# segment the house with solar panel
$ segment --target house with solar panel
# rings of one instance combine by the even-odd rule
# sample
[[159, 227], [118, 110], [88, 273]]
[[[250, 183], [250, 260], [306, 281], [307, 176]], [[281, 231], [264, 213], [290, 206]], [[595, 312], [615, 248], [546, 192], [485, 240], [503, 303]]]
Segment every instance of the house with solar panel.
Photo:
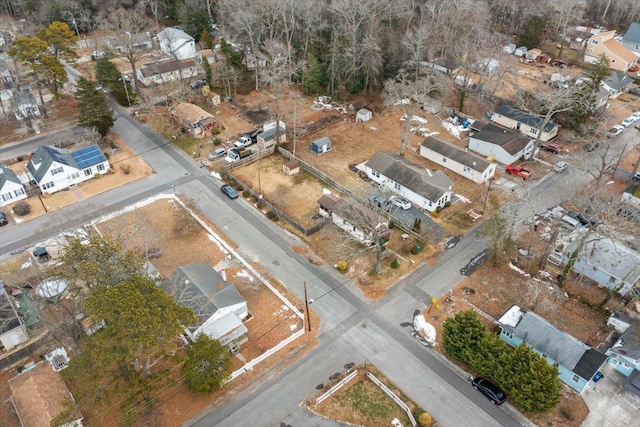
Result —
[[37, 148], [27, 166], [29, 177], [36, 182], [42, 193], [54, 193], [91, 179], [98, 175], [105, 175], [110, 168], [109, 162], [98, 146], [94, 144], [72, 152], [68, 150], [52, 146], [41, 146]]
[[606, 355], [596, 350], [560, 329], [532, 311], [523, 309], [514, 304], [498, 321], [498, 325], [501, 329], [500, 338], [511, 346], [516, 347], [524, 343], [546, 359], [549, 364], [557, 366], [559, 379], [575, 390], [581, 393], [589, 385], [593, 385], [598, 379], [597, 375], [600, 368], [607, 359]]

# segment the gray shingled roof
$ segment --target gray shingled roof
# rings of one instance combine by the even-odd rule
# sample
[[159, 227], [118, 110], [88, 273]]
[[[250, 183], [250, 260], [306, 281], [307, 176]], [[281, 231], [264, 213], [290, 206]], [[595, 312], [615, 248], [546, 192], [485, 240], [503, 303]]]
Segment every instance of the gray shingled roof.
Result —
[[432, 171], [418, 165], [394, 153], [385, 151], [376, 153], [370, 160], [366, 162], [366, 166], [405, 187], [428, 200], [435, 202], [447, 192], [450, 191], [453, 181], [446, 176], [442, 171]]
[[[41, 146], [37, 148], [27, 166], [27, 168], [37, 183], [38, 181], [39, 183], [54, 162], [71, 166], [77, 169], [79, 168], [74, 158], [68, 150], [52, 146]], [[34, 167], [39, 164], [37, 169]]]
[[1, 280], [0, 282], [0, 334], [3, 334], [14, 329], [20, 325], [20, 321], [18, 316], [8, 294], [7, 293]]
[[143, 65], [140, 69], [141, 73], [145, 78], [163, 74], [170, 72], [195, 66], [195, 62], [190, 59], [183, 60], [169, 59], [170, 60], [165, 60], [143, 64]]
[[0, 188], [1, 190], [4, 186], [6, 182], [13, 182], [21, 185], [19, 178], [15, 175], [14, 171], [10, 169], [0, 165]]
[[509, 154], [513, 155], [521, 151], [528, 145], [531, 140], [531, 138], [497, 125], [490, 123], [483, 126], [480, 132], [476, 133], [473, 138], [500, 146]]
[[603, 81], [606, 85], [613, 89], [617, 91], [621, 91], [622, 90], [634, 81], [624, 73], [617, 71], [613, 71], [612, 74]]
[[222, 278], [208, 263], [201, 263], [178, 267], [168, 278], [161, 282], [160, 286], [177, 299], [178, 303], [193, 309], [196, 313], [198, 318], [198, 325], [189, 329], [195, 330], [202, 325], [214, 314], [220, 309], [245, 302], [245, 300], [232, 283], [224, 282]]
[[490, 163], [478, 156], [472, 154], [448, 143], [431, 136], [429, 136], [420, 144], [423, 146], [433, 151], [479, 172], [484, 172], [489, 167]]
[[[501, 115], [526, 124], [539, 130], [544, 120], [545, 119], [517, 109], [507, 105], [501, 105], [496, 108], [495, 112]], [[545, 124], [545, 131], [550, 132], [558, 125], [550, 121]]]
[[632, 43], [640, 43], [640, 23], [636, 22], [633, 22], [628, 29], [623, 38], [623, 42]]
[[639, 327], [637, 322], [633, 322], [620, 337], [616, 344], [609, 350], [613, 353], [619, 354], [628, 358], [635, 360], [640, 360], [640, 340], [638, 328]]
[[606, 359], [607, 356], [597, 351], [550, 323], [545, 319], [533, 312], [523, 310], [522, 318], [514, 328], [509, 326], [501, 325], [503, 329], [511, 332], [541, 353], [547, 356], [559, 364], [577, 374], [584, 379], [589, 380]]

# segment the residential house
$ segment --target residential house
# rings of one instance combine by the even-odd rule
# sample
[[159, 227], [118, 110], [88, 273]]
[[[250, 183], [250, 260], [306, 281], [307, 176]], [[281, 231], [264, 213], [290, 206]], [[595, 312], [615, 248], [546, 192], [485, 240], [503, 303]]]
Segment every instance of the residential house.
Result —
[[614, 99], [624, 92], [630, 87], [633, 82], [633, 80], [624, 73], [618, 71], [614, 71], [613, 73], [602, 81], [601, 85], [610, 92], [610, 98]]
[[580, 249], [572, 269], [576, 273], [595, 281], [599, 286], [605, 287], [624, 296], [628, 294], [634, 295], [640, 293], [640, 253], [626, 246], [620, 242], [592, 231], [587, 227], [582, 227], [559, 239], [548, 261], [555, 265], [566, 265], [580, 244]]
[[176, 80], [187, 79], [197, 76], [198, 72], [194, 61], [190, 59], [186, 60], [168, 59], [144, 64], [140, 68], [136, 70], [137, 78], [143, 85], [148, 86], [155, 84], [161, 84]]
[[635, 55], [640, 56], [640, 23], [636, 22], [632, 22], [627, 31], [623, 37], [622, 44], [625, 48], [634, 53]]
[[169, 277], [161, 282], [160, 286], [169, 294], [173, 296], [177, 303], [193, 309], [197, 317], [198, 323], [186, 329], [186, 333], [192, 340], [202, 333], [207, 335], [232, 349], [236, 348], [247, 340], [247, 329], [243, 322], [249, 315], [246, 301], [233, 284], [226, 281], [207, 263], [179, 266]]
[[107, 45], [109, 49], [116, 50], [121, 53], [128, 53], [129, 51], [142, 50], [149, 50], [153, 48], [153, 40], [150, 32], [146, 32], [134, 34], [128, 32], [118, 37], [112, 37], [107, 39]]
[[607, 106], [610, 96], [610, 92], [604, 86], [600, 86], [598, 90], [595, 94], [594, 103], [594, 111], [598, 112], [602, 110]]
[[570, 29], [566, 32], [565, 39], [569, 44], [569, 48], [573, 50], [580, 51], [584, 50], [586, 48], [588, 40], [591, 38], [592, 34], [587, 27], [575, 27]]
[[525, 136], [496, 125], [489, 123], [487, 124], [478, 124], [479, 131], [470, 136], [468, 148], [472, 151], [483, 155], [502, 164], [507, 165], [512, 163], [524, 157], [527, 159], [532, 155], [535, 145], [535, 140]]
[[16, 120], [20, 121], [29, 118], [35, 118], [40, 116], [40, 111], [35, 96], [31, 93], [31, 89], [28, 85], [23, 85], [16, 91], [12, 95], [13, 112]]
[[262, 150], [270, 148], [278, 143], [282, 143], [286, 142], [286, 125], [283, 121], [278, 121], [278, 130], [276, 127], [276, 121], [270, 123], [264, 124], [261, 132], [257, 136], [257, 140], [258, 148]]
[[187, 130], [195, 136], [199, 135], [212, 128], [216, 121], [215, 117], [210, 113], [198, 106], [187, 102], [181, 102], [176, 107], [171, 110], [171, 114], [182, 127]]
[[12, 72], [9, 66], [5, 60], [0, 60], [0, 89], [9, 89], [13, 87], [13, 77]]
[[613, 345], [608, 351], [608, 363], [627, 378], [623, 385], [625, 389], [639, 396], [640, 396], [640, 336], [639, 323], [637, 319], [620, 312], [613, 312], [609, 318], [607, 325], [614, 326], [617, 331], [622, 333]]
[[22, 183], [13, 170], [0, 165], [0, 207], [13, 203], [23, 199], [27, 198], [27, 194]]
[[593, 378], [607, 358], [607, 356], [592, 348], [549, 322], [532, 311], [525, 310], [514, 304], [498, 321], [498, 325], [501, 329], [500, 338], [510, 345], [515, 347], [523, 343], [530, 347], [545, 358], [550, 365], [557, 364], [559, 379], [575, 390], [581, 393]]
[[[64, 402], [69, 400], [73, 401], [73, 397], [59, 373], [54, 370], [49, 362], [43, 361], [31, 369], [27, 369], [17, 376], [8, 381], [11, 392], [11, 399], [22, 426], [35, 427], [49, 427], [54, 419], [68, 409]], [[63, 427], [82, 427], [83, 415], [77, 410], [70, 415], [72, 421], [65, 423]]]
[[395, 153], [383, 151], [377, 153], [365, 163], [365, 172], [368, 177], [378, 184], [385, 187], [407, 199], [422, 209], [432, 212], [445, 207], [451, 200], [453, 193], [452, 188], [453, 182], [441, 171], [433, 171], [420, 166]]
[[326, 218], [330, 218], [335, 225], [351, 235], [354, 239], [363, 244], [370, 244], [373, 237], [371, 232], [363, 229], [362, 224], [366, 222], [366, 226], [372, 226], [376, 223], [376, 230], [382, 228], [379, 233], [375, 234], [382, 235], [388, 232], [388, 219], [380, 214], [354, 202], [347, 202], [331, 192], [322, 195], [318, 201], [320, 215]]
[[29, 339], [24, 323], [19, 315], [9, 294], [7, 293], [1, 280], [0, 281], [0, 351], [8, 351], [25, 342]]
[[614, 38], [616, 32], [612, 29], [611, 31], [601, 32], [592, 36], [588, 41], [585, 52], [584, 61], [588, 63], [594, 63], [598, 61], [601, 55], [606, 56], [609, 61], [609, 68], [623, 72], [628, 71], [630, 67], [637, 63], [638, 57]]
[[619, 205], [618, 215], [627, 219], [637, 221], [635, 222], [640, 222], [640, 184], [632, 184], [625, 189], [622, 193], [620, 207]]
[[482, 158], [446, 142], [430, 136], [425, 139], [421, 144], [419, 154], [424, 157], [468, 179], [480, 184], [487, 181], [495, 175], [496, 164], [489, 162]]
[[53, 146], [39, 146], [26, 166], [31, 179], [36, 182], [42, 193], [54, 193], [91, 179], [97, 174], [103, 175], [107, 173], [110, 167], [109, 162], [98, 146], [94, 144], [72, 152]]
[[167, 55], [179, 60], [183, 60], [197, 57], [195, 42], [194, 38], [178, 28], [168, 27], [158, 33], [157, 38], [159, 42], [161, 51]]
[[[517, 109], [506, 105], [499, 105], [490, 117], [491, 121], [507, 128], [517, 130], [523, 134], [532, 138], [538, 138], [544, 120], [543, 118]], [[544, 126], [539, 138], [542, 142], [546, 142], [556, 137], [558, 133], [559, 125], [549, 120]]]
[[201, 64], [203, 56], [210, 64], [216, 63], [218, 59], [218, 57], [217, 52], [212, 49], [203, 49], [198, 52], [198, 59]]

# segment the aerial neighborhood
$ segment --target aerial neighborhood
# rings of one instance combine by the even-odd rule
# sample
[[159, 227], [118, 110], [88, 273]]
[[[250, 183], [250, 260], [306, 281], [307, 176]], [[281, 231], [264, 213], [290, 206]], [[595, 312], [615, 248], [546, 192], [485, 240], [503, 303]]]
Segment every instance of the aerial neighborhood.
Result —
[[477, 426], [640, 427], [640, 9], [636, 1], [350, 0], [168, 0], [89, 2], [70, 0], [2, 0], [0, 6], [0, 423], [3, 427], [108, 426]]

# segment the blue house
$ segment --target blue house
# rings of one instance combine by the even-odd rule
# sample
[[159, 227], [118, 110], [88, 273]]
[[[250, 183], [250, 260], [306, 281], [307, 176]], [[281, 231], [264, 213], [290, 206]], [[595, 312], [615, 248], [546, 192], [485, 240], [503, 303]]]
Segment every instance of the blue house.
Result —
[[538, 353], [545, 357], [550, 365], [557, 364], [559, 379], [578, 392], [582, 392], [608, 357], [558, 328], [533, 312], [524, 310], [515, 304], [498, 320], [498, 324], [501, 329], [500, 337], [510, 345], [515, 347], [524, 342]]
[[617, 331], [621, 333], [620, 337], [608, 351], [609, 356], [607, 362], [619, 372], [628, 378], [624, 384], [624, 388], [640, 397], [640, 339], [637, 320], [619, 312], [613, 312], [606, 325], [614, 326]]

